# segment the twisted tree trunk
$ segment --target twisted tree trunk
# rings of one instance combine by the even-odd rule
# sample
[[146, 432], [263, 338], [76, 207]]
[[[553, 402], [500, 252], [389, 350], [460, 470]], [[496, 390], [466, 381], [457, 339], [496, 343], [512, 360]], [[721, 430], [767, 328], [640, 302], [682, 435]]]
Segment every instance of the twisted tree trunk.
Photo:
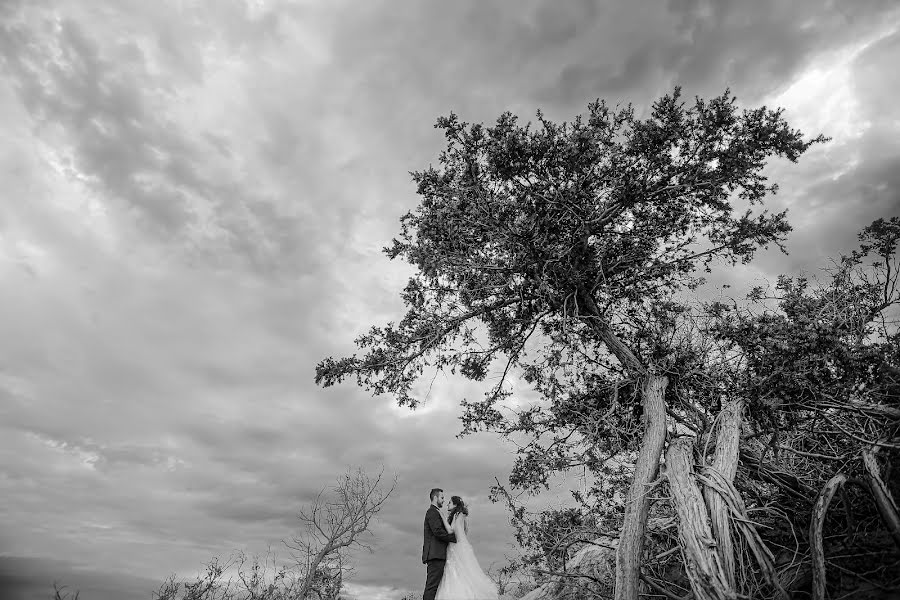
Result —
[[[666, 459], [666, 470], [673, 502], [679, 521], [678, 530], [685, 570], [695, 596], [699, 600], [732, 600], [737, 597], [733, 586], [729, 581], [721, 561], [710, 523], [707, 508], [694, 477], [692, 453], [693, 439], [688, 437], [678, 437], [669, 444]], [[723, 505], [723, 513], [728, 517]]]
[[739, 452], [739, 462], [744, 465], [748, 476], [759, 481], [775, 485], [783, 492], [795, 498], [811, 504], [814, 500], [816, 491], [806, 485], [794, 475], [783, 471], [779, 471], [746, 448], [741, 448]]
[[582, 287], [577, 290], [581, 315], [606, 347], [632, 376], [642, 381], [643, 435], [632, 481], [625, 500], [625, 513], [616, 554], [616, 571], [614, 600], [638, 600], [640, 589], [640, 566], [650, 502], [647, 493], [658, 475], [660, 459], [666, 438], [666, 411], [664, 395], [668, 382], [668, 378], [647, 367], [615, 333], [607, 322], [589, 291]]
[[738, 466], [740, 434], [744, 404], [741, 399], [725, 401], [717, 419], [716, 444], [711, 464], [695, 475], [692, 469], [691, 449], [694, 442], [689, 438], [681, 438], [669, 445], [666, 464], [673, 504], [679, 517], [679, 532], [686, 569], [695, 596], [700, 599], [736, 598], [739, 590], [736, 569], [735, 535], [739, 534], [759, 565], [763, 576], [772, 587], [777, 596], [787, 600], [788, 595], [779, 581], [773, 557], [748, 517], [744, 503], [733, 482]]
[[721, 472], [710, 467], [701, 474], [697, 474], [696, 478], [707, 489], [714, 490], [719, 498], [724, 502], [725, 509], [730, 513], [731, 533], [739, 533], [747, 547], [755, 558], [765, 579], [772, 587], [775, 594], [785, 600], [789, 600], [789, 595], [780, 581], [780, 577], [775, 568], [775, 562], [771, 552], [760, 536], [754, 524], [749, 517], [743, 499], [731, 480], [727, 479]]
[[[738, 450], [740, 437], [743, 407], [743, 401], [738, 399], [725, 402], [719, 416], [718, 431], [713, 459], [710, 467], [718, 472], [729, 483], [733, 482], [738, 466]], [[735, 560], [733, 534], [727, 503], [719, 491], [710, 486], [703, 486], [703, 494], [710, 519], [712, 531], [717, 543], [717, 552], [726, 580], [733, 590], [735, 586]]]
[[642, 393], [644, 432], [632, 482], [626, 498], [624, 521], [620, 535], [616, 558], [616, 571], [615, 600], [637, 600], [640, 589], [640, 564], [650, 503], [647, 493], [658, 474], [660, 457], [664, 446], [666, 434], [666, 412], [664, 400], [664, 393], [668, 383], [666, 375], [648, 374], [645, 380]]
[[846, 475], [839, 473], [830, 479], [821, 490], [814, 504], [809, 533], [812, 568], [812, 600], [825, 600], [826, 596], [825, 565], [825, 559], [823, 535], [823, 526], [825, 517], [832, 498], [837, 489], [845, 483], [847, 479]]
[[897, 504], [887, 486], [881, 477], [880, 469], [876, 460], [875, 455], [881, 447], [876, 445], [864, 450], [862, 454], [866, 475], [866, 479], [882, 520], [892, 536], [896, 546], [900, 550], [900, 515]]

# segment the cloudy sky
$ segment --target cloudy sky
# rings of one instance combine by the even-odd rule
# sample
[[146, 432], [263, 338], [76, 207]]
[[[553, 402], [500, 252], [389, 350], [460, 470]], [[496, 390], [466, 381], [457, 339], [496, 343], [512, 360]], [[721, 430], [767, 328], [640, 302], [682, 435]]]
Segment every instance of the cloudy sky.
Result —
[[351, 590], [360, 598], [389, 599], [422, 586], [421, 523], [429, 488], [438, 484], [471, 500], [475, 548], [484, 567], [503, 558], [513, 540], [503, 510], [486, 499], [493, 477], [504, 478], [512, 462], [511, 448], [487, 434], [457, 440], [460, 397], [478, 397], [479, 387], [439, 378], [425, 407], [413, 413], [347, 385], [322, 391], [313, 385], [314, 364], [325, 355], [348, 353], [361, 330], [401, 314], [397, 293], [410, 272], [378, 251], [398, 231], [398, 217], [417, 203], [408, 172], [433, 162], [443, 143], [432, 123], [451, 109], [468, 121], [489, 121], [508, 109], [529, 120], [540, 107], [551, 119], [570, 119], [595, 98], [634, 103], [639, 112], [677, 83], [688, 97], [716, 95], [729, 86], [744, 106], [783, 106], [793, 126], [834, 137], [793, 165], [773, 165], [771, 172], [783, 186], [773, 206], [786, 206], [795, 229], [787, 256], [764, 253], [754, 265], [718, 277], [739, 285], [823, 265], [823, 257], [851, 247], [857, 230], [878, 216], [897, 215], [900, 204], [900, 83], [890, 66], [900, 64], [900, 13], [894, 0], [814, 1], [471, 1], [107, 0], [2, 0], [0, 9], [0, 499], [0, 583], [45, 595], [54, 579], [83, 590], [84, 600], [148, 597], [167, 575], [194, 576], [210, 558], [241, 549], [256, 553], [292, 534], [299, 506], [352, 464], [397, 475], [399, 483], [375, 529], [377, 552], [358, 554]]

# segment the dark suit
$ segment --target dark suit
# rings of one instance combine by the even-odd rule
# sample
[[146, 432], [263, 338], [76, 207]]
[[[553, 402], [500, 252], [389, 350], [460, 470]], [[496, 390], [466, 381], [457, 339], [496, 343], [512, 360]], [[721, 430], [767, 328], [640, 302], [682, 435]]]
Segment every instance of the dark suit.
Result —
[[426, 584], [422, 600], [434, 600], [438, 588], [443, 575], [446, 559], [448, 543], [453, 543], [457, 542], [455, 534], [447, 532], [437, 508], [432, 504], [426, 513], [424, 523], [424, 536], [422, 560], [427, 566]]

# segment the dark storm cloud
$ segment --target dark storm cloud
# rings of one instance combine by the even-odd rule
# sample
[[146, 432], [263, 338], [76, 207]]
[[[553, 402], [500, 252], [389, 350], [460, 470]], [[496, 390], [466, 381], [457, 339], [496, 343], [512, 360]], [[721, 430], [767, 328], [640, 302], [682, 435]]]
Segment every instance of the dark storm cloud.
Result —
[[[115, 32], [92, 35], [97, 23], [51, 13], [33, 21], [15, 22], [5, 27], [1, 50], [6, 69], [34, 120], [35, 131], [60, 148], [60, 161], [108, 200], [110, 208], [134, 214], [140, 229], [162, 241], [181, 244], [185, 253], [210, 261], [232, 254], [258, 269], [280, 271], [287, 265], [294, 276], [315, 267], [317, 229], [295, 212], [273, 200], [257, 182], [241, 180], [227, 151], [230, 142], [215, 131], [193, 132], [182, 119], [196, 108], [179, 106], [177, 85], [191, 86], [219, 75], [215, 66], [204, 66], [205, 46], [215, 43], [216, 37], [198, 25], [178, 27], [186, 38], [170, 37], [164, 28], [151, 30], [152, 36], [134, 39], [115, 31], [128, 13], [99, 19]], [[305, 164], [284, 147], [290, 127], [273, 127], [266, 131], [274, 137], [261, 141], [268, 150], [263, 157], [273, 163], [273, 151], [302, 172]], [[243, 20], [248, 26], [240, 46], [266, 43], [268, 27], [278, 20], [272, 15], [259, 21]], [[226, 9], [222, 35], [236, 45], [241, 19]], [[162, 76], [156, 60], [167, 57]], [[212, 154], [219, 153], [223, 161], [210, 161]], [[238, 119], [237, 115], [225, 113], [225, 119]]]
[[[19, 87], [23, 102], [35, 115], [39, 124], [48, 127], [60, 125], [72, 135], [74, 167], [92, 177], [96, 177], [106, 193], [116, 199], [130, 203], [141, 211], [149, 224], [163, 235], [175, 233], [187, 224], [191, 215], [187, 199], [177, 191], [179, 187], [202, 188], [202, 184], [188, 165], [196, 159], [162, 115], [153, 112], [148, 103], [149, 96], [138, 82], [149, 78], [141, 48], [132, 42], [116, 46], [103, 57], [96, 42], [88, 37], [77, 21], [65, 19], [57, 24], [57, 32], [49, 41], [40, 33], [14, 27], [6, 30], [4, 53], [8, 58], [8, 66]], [[44, 22], [44, 28], [54, 27], [50, 22]]]
[[[812, 272], [828, 265], [826, 259], [856, 248], [858, 231], [876, 219], [900, 214], [900, 146], [896, 141], [900, 131], [900, 110], [891, 100], [893, 85], [886, 81], [884, 75], [900, 58], [900, 32], [895, 32], [875, 41], [847, 61], [847, 66], [837, 70], [825, 89], [836, 94], [851, 88], [855, 102], [846, 108], [852, 115], [835, 111], [830, 122], [821, 123], [822, 132], [835, 138], [812, 155], [810, 161], [785, 178], [785, 186], [790, 202], [784, 203], [796, 228], [787, 245], [792, 254], [779, 261], [782, 272], [791, 272], [801, 268]], [[850, 116], [850, 135], [840, 129]]]
[[514, 10], [502, 2], [459, 3], [415, 2], [368, 3], [338, 32], [339, 48], [336, 59], [355, 74], [368, 102], [389, 119], [396, 108], [407, 123], [429, 106], [441, 112], [452, 108], [470, 119], [491, 118], [507, 107], [527, 118], [540, 106], [550, 115], [565, 119], [583, 110], [588, 101], [598, 97], [643, 105], [677, 85], [684, 85], [689, 94], [718, 94], [728, 85], [744, 99], [753, 102], [784, 84], [817, 54], [842, 46], [897, 15], [897, 5], [887, 0], [868, 0], [849, 7], [840, 3], [763, 1], [750, 3], [733, 1], [674, 0], [664, 7], [658, 4], [592, 2], [519, 2]]
[[[6, 309], [0, 321], [0, 485], [10, 518], [0, 550], [35, 557], [77, 560], [96, 569], [161, 579], [173, 571], [189, 578], [210, 558], [240, 549], [261, 552], [295, 532], [297, 509], [352, 465], [399, 480], [375, 527], [376, 554], [355, 554], [354, 595], [371, 600], [394, 598], [422, 586], [421, 529], [429, 488], [439, 486], [470, 501], [473, 539], [483, 566], [502, 559], [512, 539], [504, 509], [486, 498], [496, 475], [502, 482], [512, 463], [511, 447], [486, 434], [457, 439], [459, 399], [480, 397], [479, 385], [439, 377], [426, 404], [416, 412], [395, 408], [390, 397], [373, 398], [350, 383], [324, 390], [312, 384], [314, 364], [324, 356], [351, 353], [354, 338], [371, 325], [398, 319], [408, 266], [390, 263], [379, 251], [398, 230], [397, 218], [417, 202], [407, 171], [428, 167], [442, 147], [441, 135], [431, 127], [436, 117], [455, 109], [465, 121], [490, 121], [507, 109], [528, 120], [539, 107], [555, 120], [570, 119], [597, 96], [643, 109], [678, 83], [688, 94], [718, 94], [728, 85], [745, 104], [785, 105], [789, 121], [808, 133], [834, 136], [794, 165], [774, 164], [768, 172], [783, 185], [772, 209], [788, 208], [795, 228], [788, 258], [769, 251], [751, 266], [722, 275], [739, 284], [821, 264], [821, 258], [852, 245], [856, 231], [876, 216], [898, 211], [897, 83], [886, 75], [899, 60], [898, 14], [892, 2], [822, 3], [672, 1], [668, 5], [621, 2], [386, 2], [310, 4], [260, 1], [215, 3], [215, 11], [199, 3], [6, 3], [0, 11], [0, 107], [6, 137], [0, 151], [0, 177], [13, 202], [0, 209], [0, 301]], [[68, 578], [71, 564], [44, 565]]]
[[[6, 600], [27, 600], [53, 597], [53, 578], [58, 578], [58, 582], [63, 588], [63, 595], [79, 590], [81, 597], [97, 600], [145, 600], [148, 594], [146, 590], [156, 590], [159, 586], [157, 581], [126, 575], [111, 576], [107, 573], [78, 569], [73, 563], [63, 560], [16, 557], [8, 557], [0, 554], [0, 594]], [[51, 583], [41, 583], [42, 579]]]
[[[592, 97], [644, 97], [665, 92], [674, 85], [682, 85], [689, 94], [711, 95], [730, 87], [742, 100], [754, 102], [788, 80], [817, 54], [844, 45], [897, 11], [893, 2], [873, 0], [850, 5], [809, 1], [785, 3], [772, 0], [750, 3], [734, 1], [672, 0], [665, 11], [657, 5], [643, 5], [644, 14], [631, 7], [620, 13], [609, 12], [597, 36], [585, 36], [577, 56], [561, 72], [558, 79], [542, 94], [551, 102], [562, 102], [569, 106]], [[619, 35], [609, 37], [610, 25], [614, 25]], [[585, 61], [584, 56], [595, 56], [596, 61]]]

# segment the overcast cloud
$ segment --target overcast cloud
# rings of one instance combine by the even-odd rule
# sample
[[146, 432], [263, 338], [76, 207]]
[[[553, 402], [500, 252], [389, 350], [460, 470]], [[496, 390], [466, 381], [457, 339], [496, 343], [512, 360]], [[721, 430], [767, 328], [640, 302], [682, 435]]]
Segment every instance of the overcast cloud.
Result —
[[783, 272], [822, 267], [824, 257], [852, 247], [857, 230], [876, 217], [900, 213], [900, 79], [900, 12], [892, 0], [819, 1], [507, 2], [200, 0], [156, 1], [8, 0], [0, 4], [0, 498], [0, 584], [46, 595], [54, 578], [81, 590], [84, 599], [145, 598], [169, 573], [192, 577], [214, 556], [263, 551], [291, 534], [298, 507], [352, 464], [397, 475], [400, 482], [375, 529], [377, 552], [358, 554], [351, 589], [360, 599], [389, 599], [422, 587], [421, 524], [429, 488], [438, 485], [471, 500], [476, 549], [483, 566], [501, 562], [513, 539], [503, 510], [486, 499], [493, 477], [506, 477], [513, 449], [488, 434], [458, 439], [459, 398], [480, 396], [480, 386], [438, 378], [426, 406], [415, 412], [396, 408], [389, 397], [372, 398], [350, 384], [322, 391], [313, 384], [314, 365], [326, 355], [347, 353], [361, 330], [400, 315], [398, 292], [410, 271], [379, 253], [417, 199], [408, 173], [434, 162], [443, 140], [432, 124], [452, 109], [467, 121], [491, 120], [508, 109], [529, 120], [540, 107], [551, 119], [570, 119], [594, 99], [634, 103], [639, 112], [676, 84], [688, 95], [714, 96], [729, 86], [744, 106], [783, 106], [792, 125], [834, 138], [793, 164], [775, 164], [769, 170], [783, 187], [772, 206], [787, 207], [794, 227], [789, 256], [766, 252], [751, 266], [716, 276], [739, 287]]

